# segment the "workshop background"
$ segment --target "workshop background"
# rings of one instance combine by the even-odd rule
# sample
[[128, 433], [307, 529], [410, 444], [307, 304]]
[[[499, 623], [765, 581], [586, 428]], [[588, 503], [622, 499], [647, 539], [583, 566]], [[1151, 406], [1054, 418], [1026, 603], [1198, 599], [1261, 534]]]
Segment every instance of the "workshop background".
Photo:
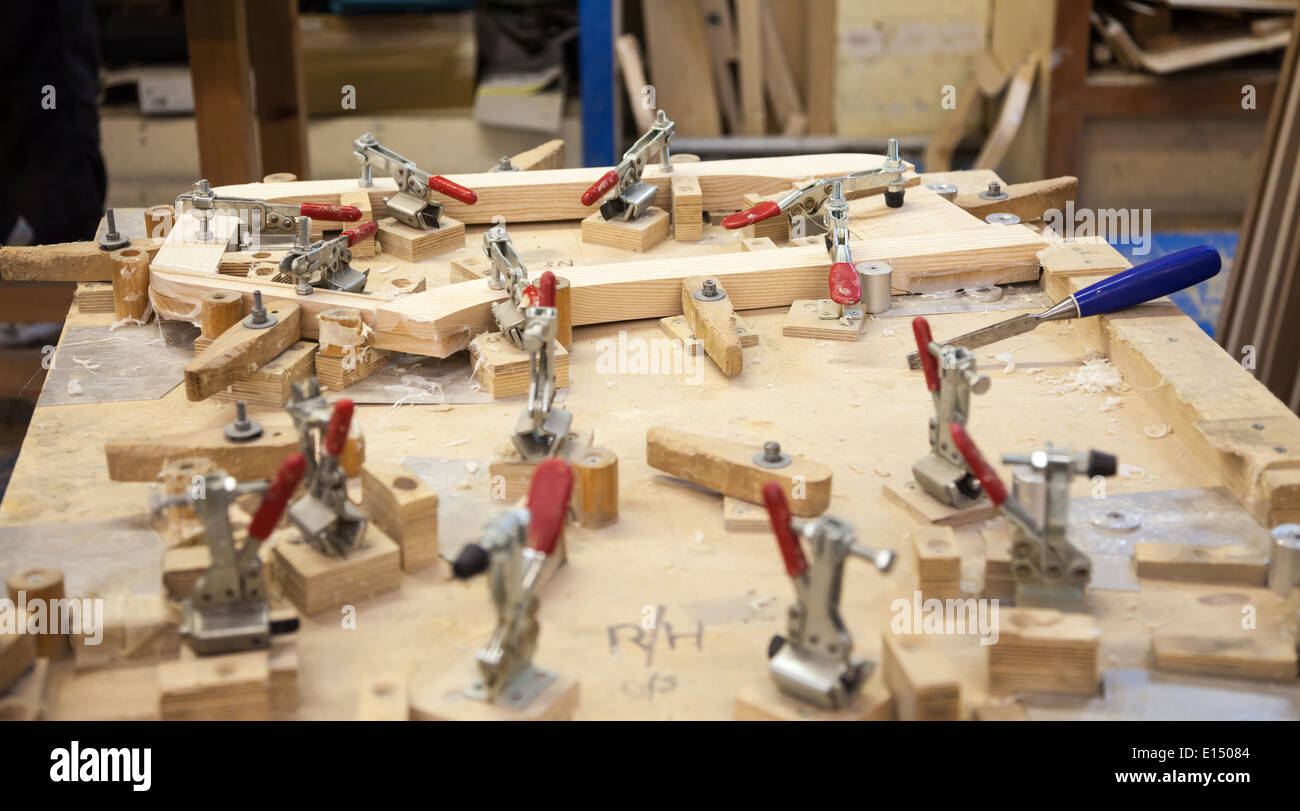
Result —
[[[1271, 246], [1288, 221], [1269, 214], [1296, 173], [1296, 0], [498, 0], [468, 3], [451, 0], [27, 0], [12, 4], [7, 53], [18, 72], [5, 81], [39, 88], [43, 63], [75, 53], [88, 90], [77, 130], [94, 149], [94, 96], [98, 99], [98, 146], [107, 183], [95, 179], [95, 160], [65, 169], [43, 135], [31, 136], [16, 112], [6, 122], [3, 244], [41, 242], [41, 203], [90, 206], [140, 207], [169, 202], [201, 176], [220, 186], [287, 171], [302, 179], [348, 177], [356, 172], [351, 139], [366, 131], [434, 172], [484, 171], [506, 156], [560, 137], [568, 166], [612, 165], [662, 106], [678, 124], [673, 150], [713, 158], [851, 151], [883, 152], [890, 136], [919, 170], [993, 168], [1009, 183], [1068, 175], [1079, 177], [1078, 208], [1152, 211], [1152, 256], [1205, 242], [1221, 250], [1228, 271], [1176, 299], [1208, 333], [1233, 331], [1231, 350], [1250, 341], [1261, 300], [1274, 308], [1267, 330], [1282, 331], [1296, 292], [1275, 267], [1298, 258], [1256, 247], [1249, 268], [1232, 268], [1239, 244]], [[1, 282], [0, 349], [0, 493], [43, 379], [42, 348], [56, 342], [73, 285]], [[23, 183], [21, 166], [63, 176], [78, 192]], [[1264, 381], [1294, 407], [1295, 362]], [[92, 239], [93, 222], [75, 233], [57, 239]]]

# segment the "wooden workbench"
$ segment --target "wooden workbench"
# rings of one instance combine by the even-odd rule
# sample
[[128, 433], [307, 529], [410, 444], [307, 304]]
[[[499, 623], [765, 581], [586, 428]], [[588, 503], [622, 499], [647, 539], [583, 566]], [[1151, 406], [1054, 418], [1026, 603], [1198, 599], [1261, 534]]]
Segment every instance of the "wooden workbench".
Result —
[[[620, 456], [620, 519], [602, 531], [568, 528], [568, 560], [543, 593], [537, 663], [580, 680], [579, 719], [730, 719], [738, 690], [765, 678], [768, 638], [784, 631], [784, 611], [794, 595], [770, 532], [725, 532], [720, 497], [664, 477], [645, 464], [646, 429], [661, 424], [757, 444], [775, 438], [789, 452], [821, 460], [835, 471], [830, 513], [853, 523], [863, 543], [897, 549], [899, 562], [887, 576], [856, 560], [847, 564], [841, 610], [861, 655], [879, 661], [895, 598], [912, 598], [918, 580], [911, 538], [920, 525], [882, 495], [882, 486], [910, 478], [910, 465], [926, 452], [931, 400], [919, 372], [907, 372], [904, 356], [914, 347], [909, 318], [873, 318], [856, 344], [781, 337], [786, 307], [745, 312], [745, 318], [760, 335], [759, 346], [747, 350], [744, 374], [728, 380], [707, 360], [697, 382], [674, 375], [601, 375], [597, 366], [601, 340], [663, 338], [657, 319], [577, 327], [571, 352], [572, 385], [563, 406], [574, 414], [574, 428]], [[1218, 486], [1223, 476], [1179, 431], [1151, 440], [1142, 429], [1171, 421], [1142, 389], [1158, 382], [1133, 380], [1126, 394], [1059, 395], [1024, 371], [1066, 372], [1093, 348], [1097, 336], [1084, 324], [1055, 323], [978, 353], [993, 387], [973, 402], [972, 432], [988, 457], [1054, 444], [1111, 451], [1146, 474], [1108, 481], [1110, 494]], [[356, 630], [343, 630], [332, 611], [304, 619], [298, 642], [302, 719], [355, 718], [362, 680], [389, 673], [430, 679], [464, 666], [493, 627], [492, 609], [483, 581], [453, 582], [446, 563], [402, 579], [400, 591], [357, 605]], [[38, 407], [0, 510], [0, 526], [61, 524], [143, 515], [150, 485], [109, 482], [102, 446], [115, 437], [222, 425], [232, 417], [228, 402], [188, 402], [180, 386], [156, 401]], [[1143, 581], [1140, 591], [1089, 591], [1088, 609], [1101, 623], [1101, 669], [1147, 669], [1152, 633], [1228, 634], [1240, 629], [1243, 605], [1256, 606], [1260, 634], [1293, 634], [1295, 609], [1264, 589]], [[487, 519], [498, 506], [489, 501], [484, 464], [506, 447], [519, 402], [444, 406], [359, 406], [369, 459], [397, 462], [404, 456], [441, 457], [479, 463], [464, 483]], [[157, 714], [157, 685], [152, 664], [77, 671], [66, 661], [53, 670], [50, 718], [149, 718]], [[576, 247], [577, 224], [512, 225], [511, 232], [532, 272], [592, 259], [565, 254]], [[961, 678], [964, 717], [988, 700], [987, 652], [975, 636], [935, 638]], [[20, 566], [46, 564], [68, 570], [71, 587], [94, 574], [78, 571], [77, 557], [103, 539], [68, 536], [41, 549], [38, 560], [13, 559], [0, 548], [0, 577]], [[954, 335], [1017, 313], [1004, 311], [930, 316], [936, 336]], [[978, 527], [959, 529], [964, 578], [978, 587], [984, 566]], [[473, 226], [464, 251], [427, 260], [430, 287], [447, 283], [453, 258], [480, 255], [481, 226]], [[444, 548], [474, 536], [475, 527], [442, 523]], [[737, 235], [714, 228], [712, 250], [738, 250]], [[1293, 683], [1242, 686], [1300, 699]], [[112, 316], [83, 315], [73, 310], [67, 325], [107, 324]], [[1007, 375], [991, 355], [1013, 350], [1018, 371]], [[690, 248], [668, 241], [649, 256], [679, 257]], [[1191, 320], [1157, 304], [1159, 318]], [[1088, 495], [1089, 482], [1079, 478], [1073, 496]], [[1221, 352], [1208, 340], [1187, 350]], [[1101, 410], [1107, 396], [1120, 396], [1120, 406]], [[642, 624], [657, 615], [654, 632]]]

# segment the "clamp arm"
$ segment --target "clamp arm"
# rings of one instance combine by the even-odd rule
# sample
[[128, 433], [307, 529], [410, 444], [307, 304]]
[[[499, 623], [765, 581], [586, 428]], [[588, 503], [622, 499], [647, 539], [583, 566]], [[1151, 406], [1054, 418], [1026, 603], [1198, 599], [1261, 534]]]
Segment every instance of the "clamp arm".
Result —
[[971, 472], [979, 481], [984, 491], [1006, 517], [1030, 535], [1037, 538], [1042, 538], [1044, 534], [1043, 528], [1028, 514], [1018, 500], [1010, 497], [1004, 484], [979, 450], [961, 423], [954, 422], [948, 427], [952, 440], [965, 460]]
[[294, 453], [283, 462], [275, 478], [267, 489], [262, 501], [248, 528], [248, 536], [260, 543], [268, 538], [279, 521], [289, 500], [302, 478], [306, 469], [306, 458], [300, 453]]
[[651, 156], [659, 156], [665, 168], [670, 168], [670, 142], [675, 132], [675, 123], [668, 119], [664, 110], [660, 110], [651, 126], [624, 154], [619, 164], [605, 173], [582, 194], [581, 201], [584, 206], [591, 206], [611, 190], [616, 188], [621, 193], [640, 181], [644, 168]]

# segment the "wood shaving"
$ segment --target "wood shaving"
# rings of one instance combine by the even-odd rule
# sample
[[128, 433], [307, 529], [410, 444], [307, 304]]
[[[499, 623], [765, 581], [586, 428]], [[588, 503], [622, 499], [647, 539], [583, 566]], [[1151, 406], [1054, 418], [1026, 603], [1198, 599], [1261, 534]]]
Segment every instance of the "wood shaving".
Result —
[[1090, 352], [1084, 359], [1081, 368], [1058, 377], [1053, 377], [1040, 370], [1036, 370], [1033, 375], [1034, 381], [1050, 385], [1053, 394], [1062, 395], [1080, 393], [1096, 394], [1112, 392], [1119, 393], [1128, 391], [1130, 387], [1123, 379], [1118, 369], [1113, 366], [1108, 359], [1094, 352]]
[[74, 356], [73, 359], [75, 363], [79, 364], [91, 372], [100, 368], [100, 364], [96, 364], [84, 359], [78, 358]]
[[1112, 410], [1122, 404], [1122, 399], [1118, 397], [1107, 397], [1098, 410], [1102, 412], [1107, 412]]
[[471, 437], [466, 437], [464, 438], [443, 443], [444, 447], [452, 447], [461, 445], [466, 443], [470, 441]]
[[891, 328], [884, 328], [882, 331], [882, 335], [886, 337], [890, 337], [895, 335], [896, 331]]
[[67, 390], [69, 394], [74, 396], [82, 394], [84, 390], [78, 378], [71, 378], [67, 385]]
[[1163, 423], [1155, 425], [1143, 427], [1143, 431], [1144, 435], [1152, 439], [1160, 439], [1165, 437], [1172, 433], [1172, 427]]
[[1000, 361], [1005, 364], [1003, 371], [1003, 375], [1010, 375], [1015, 373], [1016, 369], [1016, 363], [1013, 352], [1009, 351], [992, 356], [993, 359]]

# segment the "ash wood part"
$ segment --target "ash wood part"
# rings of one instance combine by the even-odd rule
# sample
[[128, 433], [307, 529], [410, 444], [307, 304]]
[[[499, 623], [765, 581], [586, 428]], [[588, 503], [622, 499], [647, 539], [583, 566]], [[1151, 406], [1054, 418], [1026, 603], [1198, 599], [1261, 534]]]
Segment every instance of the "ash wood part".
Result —
[[[754, 464], [753, 457], [762, 450], [761, 444], [749, 444], [695, 434], [664, 427], [652, 427], [647, 432], [647, 463], [651, 467], [723, 494], [755, 503], [762, 502], [762, 486], [769, 481], [778, 483], [786, 493], [792, 513], [801, 516], [815, 516], [825, 512], [830, 502], [832, 473], [829, 467], [818, 462], [792, 455], [791, 463], [785, 467], [768, 469]], [[791, 493], [798, 486], [799, 492]]]
[[149, 254], [142, 249], [132, 246], [113, 251], [109, 257], [114, 265], [112, 283], [115, 318], [120, 321], [126, 319], [143, 322], [147, 320], [151, 312], [149, 295], [150, 259]]
[[561, 139], [552, 139], [538, 146], [511, 156], [511, 165], [520, 171], [527, 171], [560, 169], [564, 168], [566, 160], [565, 151], [565, 141]]
[[303, 614], [310, 615], [349, 604], [354, 604], [399, 589], [401, 576], [401, 549], [373, 524], [366, 527], [364, 547], [351, 552], [346, 558], [335, 558], [324, 555], [305, 542], [292, 542], [299, 536], [295, 528], [277, 531], [273, 537], [276, 542], [272, 552], [277, 576], [286, 596]]
[[589, 529], [601, 529], [617, 522], [619, 513], [618, 456], [608, 448], [586, 447], [571, 456], [570, 461], [574, 475], [573, 510], [581, 527]]
[[883, 484], [882, 490], [886, 499], [902, 509], [918, 522], [943, 527], [958, 527], [986, 520], [995, 516], [999, 510], [985, 497], [970, 507], [958, 509], [937, 500], [920, 488], [912, 478], [911, 470], [907, 470], [904, 482]]
[[1017, 215], [1024, 223], [1044, 219], [1044, 212], [1055, 209], [1063, 218], [1067, 202], [1075, 199], [1078, 182], [1076, 177], [1064, 176], [1045, 180], [1014, 184], [1002, 187], [1007, 199], [989, 200], [982, 197], [977, 193], [959, 194], [954, 202], [969, 213], [982, 219], [992, 213], [1009, 213]]
[[769, 532], [771, 527], [770, 520], [763, 506], [729, 496], [723, 496], [723, 511], [724, 529], [728, 532]]
[[418, 261], [454, 250], [465, 247], [465, 224], [444, 214], [440, 219], [440, 225], [437, 229], [423, 231], [410, 227], [391, 218], [380, 219], [376, 238], [383, 252], [410, 262]]
[[675, 177], [671, 181], [672, 226], [674, 239], [680, 242], [697, 241], [703, 238], [704, 226], [702, 203], [703, 198], [698, 179], [691, 177]]
[[[59, 570], [45, 567], [28, 567], [14, 571], [7, 579], [8, 598], [17, 606], [20, 602], [20, 593], [27, 606], [41, 605], [46, 624], [43, 632], [35, 636], [36, 655], [54, 661], [60, 661], [68, 651], [68, 634], [51, 632], [56, 622], [62, 627], [60, 602], [66, 598], [63, 572]], [[18, 620], [26, 622], [20, 614]]]
[[298, 180], [298, 176], [291, 172], [276, 172], [265, 175], [262, 180], [263, 183], [275, 183], [294, 182]]
[[[0, 246], [0, 278], [11, 281], [89, 282], [94, 281], [111, 282], [118, 263], [111, 258], [111, 253], [103, 250], [94, 242], [73, 242], [50, 245], [26, 246]], [[163, 240], [157, 239], [133, 239], [130, 247], [152, 256], [157, 252]]]
[[581, 225], [581, 238], [583, 242], [643, 253], [668, 238], [671, 219], [668, 211], [652, 205], [643, 215], [631, 221], [607, 220], [598, 211], [583, 219]]
[[838, 710], [825, 710], [803, 702], [780, 691], [770, 677], [746, 685], [737, 695], [734, 709], [736, 721], [895, 721], [894, 700], [879, 677], [873, 677], [863, 687], [861, 692], [849, 707]]
[[211, 564], [211, 556], [209, 548], [205, 545], [195, 545], [170, 548], [164, 551], [162, 565], [162, 581], [164, 594], [173, 601], [179, 601], [191, 597], [198, 580]]
[[925, 599], [957, 599], [962, 596], [960, 551], [952, 529], [940, 527], [932, 527], [912, 531], [911, 536], [917, 563], [917, 587]]
[[370, 520], [399, 546], [402, 571], [408, 573], [420, 570], [437, 562], [439, 549], [438, 532], [438, 495], [421, 483], [419, 479], [406, 468], [400, 465], [372, 462], [363, 466], [361, 472], [363, 496], [362, 506]]
[[253, 372], [276, 357], [301, 338], [301, 309], [295, 302], [278, 300], [266, 304], [267, 312], [278, 320], [270, 327], [259, 329], [250, 328], [240, 321], [224, 332], [187, 364], [184, 371], [187, 397], [190, 401], [201, 401], [236, 382], [245, 379]]
[[242, 380], [235, 382], [226, 390], [213, 395], [214, 399], [234, 401], [241, 400], [252, 406], [264, 406], [272, 408], [281, 408], [291, 400], [293, 383], [300, 382], [313, 374], [317, 368], [316, 362], [317, 344], [309, 341], [299, 341], [288, 347], [275, 358]]
[[405, 672], [394, 669], [388, 671], [365, 674], [361, 681], [358, 700], [357, 721], [410, 721], [410, 711], [408, 690], [409, 678]]
[[4, 694], [32, 667], [36, 659], [36, 637], [25, 633], [10, 633], [0, 632], [0, 695]]
[[865, 329], [867, 319], [863, 317], [854, 322], [844, 318], [834, 319], [821, 319], [818, 314], [818, 300], [795, 300], [791, 304], [782, 327], [782, 335], [786, 337], [857, 342]]
[[410, 691], [410, 719], [418, 721], [563, 721], [572, 720], [579, 701], [579, 683], [571, 677], [561, 674], [522, 710], [518, 711], [470, 698], [462, 692], [478, 677], [478, 669], [472, 662], [461, 666], [439, 679], [416, 679], [412, 681]]
[[[528, 393], [531, 380], [531, 360], [528, 353], [516, 347], [499, 332], [480, 335], [473, 340], [469, 347], [474, 378], [492, 398], [497, 399]], [[569, 364], [570, 355], [561, 343], [555, 347], [554, 368], [557, 389], [570, 386]]]
[[929, 637], [918, 635], [897, 635], [888, 632], [884, 636], [881, 667], [884, 679], [893, 697], [897, 721], [961, 721], [960, 684], [951, 663], [934, 645]]
[[1259, 631], [1232, 637], [1208, 637], [1188, 635], [1159, 634], [1152, 637], [1151, 649], [1156, 669], [1161, 670], [1241, 678], [1276, 680], [1295, 680], [1298, 675], [1297, 652], [1294, 642], [1278, 638], [1261, 640]]
[[110, 481], [155, 481], [168, 462], [193, 457], [203, 457], [238, 480], [273, 479], [283, 459], [298, 449], [298, 439], [289, 419], [285, 415], [262, 416], [254, 416], [262, 423], [264, 431], [262, 437], [243, 443], [232, 443], [224, 437], [221, 426], [180, 433], [111, 440], [104, 445]]
[[[734, 377], [743, 371], [743, 355], [733, 303], [720, 280], [703, 277], [693, 277], [682, 280], [681, 304], [684, 318], [692, 333], [725, 376]], [[706, 281], [712, 281], [723, 297], [712, 301], [701, 301], [695, 294], [702, 291]]]
[[212, 341], [244, 318], [242, 297], [237, 291], [215, 290], [204, 294], [201, 301], [201, 336]]
[[181, 659], [158, 664], [159, 710], [162, 720], [270, 720], [272, 712], [271, 697], [271, 676], [267, 653], [263, 651], [247, 652]]
[[1195, 546], [1186, 544], [1138, 542], [1135, 546], [1134, 554], [1137, 576], [1141, 578], [1224, 585], [1263, 586], [1266, 582], [1268, 561], [1265, 554], [1250, 548], [1238, 545], [1210, 546]]
[[74, 301], [79, 312], [83, 314], [105, 314], [114, 312], [114, 305], [111, 282], [79, 282], [74, 295]]
[[1042, 692], [1089, 696], [1097, 694], [1099, 677], [1098, 660], [1100, 630], [1096, 620], [1090, 615], [1045, 609], [1009, 608], [1001, 610], [998, 641], [989, 647], [989, 691], [995, 695], [1025, 692]]

